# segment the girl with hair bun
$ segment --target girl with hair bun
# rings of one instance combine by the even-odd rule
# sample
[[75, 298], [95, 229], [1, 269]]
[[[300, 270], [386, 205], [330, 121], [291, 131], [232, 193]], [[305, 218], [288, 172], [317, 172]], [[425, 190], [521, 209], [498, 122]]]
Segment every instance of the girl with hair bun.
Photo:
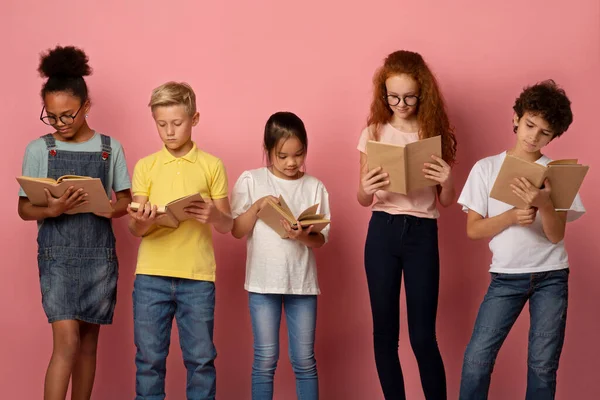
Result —
[[100, 178], [110, 198], [114, 190], [116, 197], [112, 212], [104, 214], [79, 213], [71, 215], [66, 212], [86, 203], [87, 194], [71, 187], [59, 198], [55, 198], [47, 191], [47, 206], [34, 206], [21, 189], [19, 194], [18, 213], [23, 220], [35, 220], [38, 224], [38, 263], [43, 307], [53, 332], [53, 350], [45, 378], [44, 399], [65, 399], [70, 380], [72, 399], [90, 399], [95, 374], [97, 346], [100, 325], [112, 323], [116, 297], [118, 265], [111, 219], [123, 216], [131, 200], [129, 176], [122, 147], [115, 139], [97, 132], [88, 125], [87, 119], [91, 106], [88, 90], [84, 77], [92, 74], [87, 55], [80, 49], [71, 46], [63, 47], [59, 46], [42, 54], [38, 71], [46, 80], [41, 91], [43, 105], [39, 119], [54, 130], [28, 144], [24, 157], [22, 175], [39, 178], [57, 178], [67, 174]]

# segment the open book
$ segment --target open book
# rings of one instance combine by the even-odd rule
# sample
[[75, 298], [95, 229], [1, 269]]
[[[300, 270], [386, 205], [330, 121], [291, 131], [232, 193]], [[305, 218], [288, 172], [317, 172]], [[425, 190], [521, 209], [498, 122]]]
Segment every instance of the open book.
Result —
[[546, 166], [534, 162], [530, 162], [507, 154], [491, 191], [490, 197], [518, 208], [526, 208], [527, 206], [518, 196], [513, 193], [510, 184], [514, 184], [514, 179], [524, 177], [536, 187], [541, 188], [546, 178], [550, 180], [551, 188], [550, 196], [555, 209], [565, 210], [570, 208], [588, 171], [589, 166], [579, 165], [575, 159], [553, 161]]
[[[172, 201], [163, 206], [157, 206], [157, 214], [156, 225], [173, 228], [177, 228], [181, 222], [190, 219], [194, 218], [188, 214], [183, 210], [193, 202], [204, 202], [204, 200], [198, 192]], [[132, 210], [137, 211], [141, 205], [137, 202], [133, 202], [129, 204]]]
[[423, 171], [424, 167], [424, 163], [436, 163], [430, 156], [435, 155], [441, 158], [441, 136], [434, 137], [420, 140], [403, 146], [383, 143], [375, 141], [368, 141], [366, 147], [369, 170], [379, 167], [382, 167], [383, 172], [388, 173], [389, 185], [383, 188], [386, 191], [398, 193], [405, 195], [414, 190], [437, 185], [437, 182], [426, 178]]
[[47, 206], [47, 199], [44, 189], [48, 189], [53, 197], [58, 198], [62, 196], [71, 185], [75, 190], [82, 189], [88, 195], [86, 198], [87, 204], [76, 207], [66, 212], [66, 214], [91, 213], [93, 212], [102, 213], [112, 212], [113, 210], [105, 189], [100, 179], [82, 176], [72, 175], [65, 175], [57, 179], [47, 178], [37, 178], [22, 176], [16, 178], [25, 193], [32, 204], [36, 206]]
[[303, 211], [296, 219], [281, 195], [278, 204], [268, 199], [268, 204], [258, 213], [258, 218], [280, 235], [280, 237], [285, 238], [287, 233], [281, 223], [282, 219], [287, 220], [293, 228], [297, 227], [297, 220], [303, 228], [313, 225], [312, 232], [316, 233], [322, 231], [331, 221], [324, 218], [324, 214], [316, 214], [319, 204], [316, 204]]

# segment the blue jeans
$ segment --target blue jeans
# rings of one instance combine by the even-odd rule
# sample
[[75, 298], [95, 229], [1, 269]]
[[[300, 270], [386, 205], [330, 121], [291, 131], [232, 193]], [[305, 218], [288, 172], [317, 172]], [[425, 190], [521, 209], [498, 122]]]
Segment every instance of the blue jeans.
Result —
[[313, 400], [318, 399], [318, 381], [314, 349], [317, 303], [316, 295], [293, 295], [249, 293], [249, 303], [254, 339], [254, 360], [252, 368], [252, 400], [269, 400], [273, 398], [273, 382], [279, 356], [279, 335], [282, 307], [285, 309], [286, 321], [288, 328], [289, 355], [296, 378], [296, 387], [298, 400]]
[[528, 349], [528, 367], [526, 400], [554, 399], [556, 390], [556, 375], [564, 340], [568, 300], [568, 269], [529, 274], [492, 274], [491, 283], [479, 310], [472, 336], [465, 353], [461, 381], [460, 400], [472, 400], [487, 399], [493, 366], [499, 350], [514, 323], [529, 299], [530, 327]]
[[214, 399], [216, 394], [216, 373], [214, 363], [216, 351], [213, 341], [215, 286], [213, 282], [147, 275], [137, 275], [135, 279], [133, 297], [134, 329], [134, 339], [137, 350], [136, 357], [136, 400], [161, 400], [165, 398], [166, 360], [169, 350], [173, 317], [177, 322], [181, 349], [187, 373], [186, 395], [188, 400]]

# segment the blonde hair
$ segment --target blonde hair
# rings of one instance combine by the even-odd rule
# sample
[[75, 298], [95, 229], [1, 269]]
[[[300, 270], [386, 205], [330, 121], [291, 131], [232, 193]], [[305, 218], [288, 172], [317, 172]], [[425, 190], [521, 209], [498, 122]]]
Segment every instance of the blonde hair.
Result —
[[196, 99], [195, 94], [191, 86], [184, 82], [178, 82], [170, 81], [154, 89], [152, 93], [150, 101], [148, 105], [153, 110], [157, 107], [163, 106], [182, 105], [184, 106], [185, 110], [188, 115], [193, 116], [196, 112]]

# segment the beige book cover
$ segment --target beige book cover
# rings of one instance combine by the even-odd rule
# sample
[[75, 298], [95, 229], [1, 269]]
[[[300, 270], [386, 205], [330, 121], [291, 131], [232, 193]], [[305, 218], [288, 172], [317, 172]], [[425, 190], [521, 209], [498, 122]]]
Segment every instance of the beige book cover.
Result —
[[430, 156], [435, 155], [441, 158], [441, 136], [434, 137], [420, 140], [403, 146], [383, 143], [375, 141], [368, 141], [366, 147], [369, 170], [382, 166], [382, 171], [389, 174], [389, 185], [383, 188], [384, 190], [405, 195], [412, 191], [423, 188], [437, 185], [437, 182], [426, 178], [423, 171], [425, 163], [436, 163]]
[[550, 196], [555, 209], [564, 210], [570, 208], [590, 167], [579, 164], [576, 159], [555, 160], [546, 166], [533, 162], [527, 161], [507, 154], [490, 193], [490, 197], [518, 208], [526, 208], [527, 206], [512, 190], [510, 186], [516, 178], [524, 177], [536, 187], [541, 188], [546, 178], [551, 182], [551, 192]]
[[319, 204], [316, 204], [303, 211], [296, 219], [281, 195], [278, 204], [268, 199], [268, 203], [258, 214], [258, 218], [260, 219], [283, 238], [285, 238], [287, 233], [281, 223], [282, 219], [287, 220], [293, 228], [297, 226], [298, 220], [303, 228], [313, 225], [312, 232], [316, 233], [322, 231], [331, 221], [324, 218], [324, 214], [316, 214]]
[[[181, 222], [194, 218], [187, 214], [184, 209], [194, 202], [204, 202], [203, 197], [198, 193], [197, 193], [179, 198], [170, 202], [165, 205], [157, 205], [157, 216], [156, 225], [173, 228], [177, 228]], [[136, 212], [139, 208], [141, 203], [133, 202], [130, 204], [130, 208]]]
[[38, 206], [47, 206], [47, 199], [44, 189], [48, 189], [51, 195], [56, 198], [61, 197], [67, 190], [71, 186], [76, 190], [82, 189], [88, 195], [86, 198], [87, 204], [76, 207], [66, 212], [66, 214], [91, 213], [107, 213], [113, 210], [105, 189], [100, 179], [82, 176], [72, 175], [65, 175], [57, 179], [47, 178], [37, 178], [22, 176], [15, 178], [18, 182], [32, 204]]

